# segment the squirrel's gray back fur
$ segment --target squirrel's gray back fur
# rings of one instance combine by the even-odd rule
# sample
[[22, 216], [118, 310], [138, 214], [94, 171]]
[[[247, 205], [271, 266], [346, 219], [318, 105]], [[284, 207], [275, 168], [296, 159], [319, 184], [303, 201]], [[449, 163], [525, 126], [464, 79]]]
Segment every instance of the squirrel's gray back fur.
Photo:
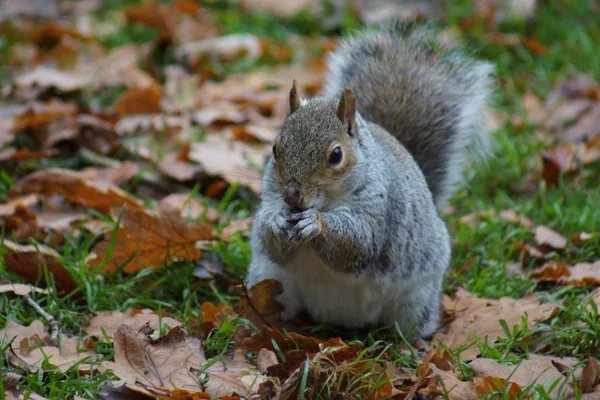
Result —
[[457, 51], [450, 52], [435, 46], [429, 28], [415, 28], [401, 24], [392, 24], [375, 31], [367, 31], [345, 40], [337, 49], [328, 55], [328, 73], [325, 80], [324, 97], [337, 98], [345, 87], [353, 88], [358, 101], [358, 110], [365, 119], [379, 125], [395, 136], [412, 155], [424, 174], [436, 205], [441, 209], [452, 194], [461, 178], [467, 153], [477, 156], [488, 151], [490, 140], [482, 128], [486, 104], [490, 93], [490, 80], [493, 69], [492, 64], [470, 61]]

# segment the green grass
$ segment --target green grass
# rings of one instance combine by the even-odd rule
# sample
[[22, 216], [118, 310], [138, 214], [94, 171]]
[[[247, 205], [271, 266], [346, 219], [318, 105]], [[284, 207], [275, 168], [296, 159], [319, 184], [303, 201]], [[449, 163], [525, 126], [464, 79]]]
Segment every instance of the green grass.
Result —
[[[549, 340], [545, 353], [582, 358], [587, 353], [600, 358], [600, 329], [597, 325], [598, 311], [582, 302], [589, 288], [539, 286], [527, 276], [514, 276], [505, 266], [519, 260], [520, 255], [512, 240], [532, 241], [532, 231], [494, 216], [484, 219], [474, 228], [458, 222], [461, 216], [481, 210], [514, 210], [528, 217], [537, 225], [545, 225], [567, 236], [585, 231], [598, 233], [600, 222], [600, 189], [595, 181], [600, 173], [600, 164], [587, 166], [577, 184], [565, 177], [558, 188], [545, 188], [540, 175], [541, 159], [538, 154], [545, 145], [536, 137], [532, 126], [516, 127], [505, 123], [495, 134], [498, 145], [493, 158], [485, 165], [476, 166], [468, 171], [467, 184], [452, 200], [457, 212], [445, 217], [455, 240], [453, 260], [446, 287], [450, 289], [460, 285], [481, 297], [496, 298], [504, 296], [519, 297], [543, 289], [542, 296], [560, 306], [561, 311], [548, 325], [507, 327], [508, 337], [492, 345], [480, 344], [483, 356], [514, 364], [528, 355], [523, 349], [531, 340]], [[551, 0], [538, 4], [535, 23], [511, 20], [500, 24], [499, 32], [531, 36], [549, 48], [545, 54], [535, 56], [522, 46], [509, 48], [488, 44], [481, 22], [461, 38], [478, 58], [490, 60], [497, 67], [498, 87], [495, 105], [504, 114], [522, 113], [521, 100], [524, 92], [530, 90], [543, 97], [561, 80], [578, 71], [600, 80], [600, 21], [591, 10], [592, 2], [573, 0]], [[45, 310], [59, 321], [63, 333], [77, 334], [86, 326], [93, 314], [101, 311], [146, 308], [161, 310], [192, 327], [201, 316], [201, 304], [206, 301], [237, 306], [238, 296], [221, 291], [217, 285], [198, 285], [192, 274], [196, 263], [178, 263], [156, 271], [145, 270], [132, 275], [100, 276], [82, 263], [98, 238], [87, 234], [77, 237], [68, 237], [60, 249], [64, 264], [79, 285], [80, 292], [64, 298], [53, 295], [31, 295]], [[317, 24], [305, 15], [286, 22], [265, 14], [242, 16], [234, 6], [224, 8], [213, 5], [213, 11], [227, 33], [248, 32], [285, 42], [292, 35], [318, 35], [323, 33]], [[64, 372], [49, 367], [44, 373], [28, 375], [24, 384], [28, 391], [54, 398], [65, 398], [74, 394], [93, 399], [100, 385], [113, 378], [105, 373], [81, 377], [75, 368]], [[320, 338], [342, 333], [347, 340], [359, 339], [367, 346], [377, 346], [385, 339], [389, 359], [402, 368], [416, 368], [414, 357], [399, 350], [404, 344], [402, 337], [393, 329], [375, 331], [339, 332], [331, 327], [321, 325], [313, 327], [314, 334]], [[225, 266], [231, 277], [242, 278], [251, 256], [247, 239], [239, 236], [227, 243], [216, 243], [209, 248]], [[79, 169], [83, 166], [81, 159], [73, 158], [32, 161], [0, 171], [0, 199], [4, 197], [18, 175], [27, 170], [56, 166]], [[20, 297], [0, 295], [0, 328], [10, 319], [26, 325], [41, 317]], [[156, 37], [154, 29], [137, 26], [122, 27], [102, 41], [109, 48], [132, 43], [148, 43]], [[597, 234], [593, 239], [549, 256], [570, 263], [597, 261], [600, 251], [600, 240]], [[208, 356], [218, 355], [231, 346], [240, 321], [233, 321], [219, 326], [203, 343]], [[249, 216], [255, 202], [232, 189], [216, 207], [230, 218]], [[79, 101], [85, 106], [109, 107], [124, 88], [111, 88]], [[461, 0], [448, 7], [448, 25], [455, 26], [472, 14], [473, 8], [469, 1]], [[223, 66], [221, 76], [273, 63], [268, 57], [251, 64], [240, 63]], [[105, 17], [131, 2], [108, 1], [98, 15]], [[21, 283], [21, 278], [7, 270], [0, 257], [0, 279]], [[100, 342], [94, 351], [106, 355], [113, 354], [112, 344]], [[522, 390], [547, 399], [544, 388], [533, 385]], [[11, 36], [0, 39], [0, 51], [12, 52]], [[0, 370], [15, 371], [5, 358], [0, 358]], [[8, 81], [9, 71], [0, 64], [0, 82]], [[357, 25], [350, 15], [340, 32]], [[472, 373], [467, 364], [457, 363], [465, 377]], [[380, 384], [377, 376], [366, 377], [370, 385]], [[308, 368], [302, 384], [311, 385]], [[576, 321], [587, 321], [589, 326], [577, 326]], [[137, 192], [134, 183], [126, 189]], [[330, 389], [324, 384], [323, 395]], [[26, 146], [27, 136], [20, 138]], [[529, 263], [526, 272], [535, 266]]]

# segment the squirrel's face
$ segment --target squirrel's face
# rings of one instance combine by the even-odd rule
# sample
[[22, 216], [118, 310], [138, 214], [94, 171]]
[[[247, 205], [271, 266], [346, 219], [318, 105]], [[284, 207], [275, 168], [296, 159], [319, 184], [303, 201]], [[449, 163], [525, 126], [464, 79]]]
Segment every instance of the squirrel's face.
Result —
[[273, 158], [274, 176], [284, 202], [291, 210], [301, 210], [313, 207], [320, 208], [336, 199], [346, 189], [345, 179], [356, 163], [355, 147], [357, 143], [356, 115], [356, 101], [354, 95], [350, 89], [345, 90], [339, 101], [316, 98], [302, 105], [294, 82], [290, 97], [290, 113], [273, 147]]

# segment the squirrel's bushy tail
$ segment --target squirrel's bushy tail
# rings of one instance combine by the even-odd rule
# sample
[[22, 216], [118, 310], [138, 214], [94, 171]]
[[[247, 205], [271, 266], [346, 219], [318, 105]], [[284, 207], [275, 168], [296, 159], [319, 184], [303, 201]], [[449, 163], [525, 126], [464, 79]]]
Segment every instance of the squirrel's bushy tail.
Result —
[[345, 86], [354, 89], [358, 102], [358, 110], [366, 119], [381, 126], [396, 137], [412, 155], [423, 172], [437, 207], [442, 208], [461, 179], [467, 153], [483, 154], [487, 152], [491, 141], [483, 126], [490, 90], [493, 67], [487, 63], [471, 61], [456, 51], [449, 51], [435, 45], [431, 31], [427, 28], [395, 24], [375, 31], [367, 31], [345, 40], [328, 58], [329, 71], [326, 80], [324, 96], [337, 99]]

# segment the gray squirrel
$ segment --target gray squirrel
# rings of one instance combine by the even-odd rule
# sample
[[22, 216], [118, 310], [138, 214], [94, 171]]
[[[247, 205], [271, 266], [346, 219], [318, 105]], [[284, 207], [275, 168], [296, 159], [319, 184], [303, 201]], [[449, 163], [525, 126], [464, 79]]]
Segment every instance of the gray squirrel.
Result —
[[265, 279], [277, 279], [284, 288], [279, 300], [285, 308], [283, 319], [291, 319], [305, 309], [316, 321], [357, 329], [371, 324], [398, 326], [411, 341], [432, 336], [439, 326], [442, 317], [441, 300], [444, 279], [451, 255], [451, 242], [445, 223], [439, 214], [459, 183], [468, 153], [487, 154], [491, 138], [482, 126], [490, 95], [493, 68], [489, 63], [472, 61], [455, 51], [447, 51], [435, 45], [430, 29], [395, 24], [389, 27], [360, 33], [345, 39], [338, 49], [328, 55], [328, 71], [322, 96], [301, 100], [295, 80], [290, 93], [290, 112], [273, 147], [273, 154], [266, 163], [263, 175], [260, 206], [255, 217], [251, 243], [253, 255], [247, 279], [248, 288]]

